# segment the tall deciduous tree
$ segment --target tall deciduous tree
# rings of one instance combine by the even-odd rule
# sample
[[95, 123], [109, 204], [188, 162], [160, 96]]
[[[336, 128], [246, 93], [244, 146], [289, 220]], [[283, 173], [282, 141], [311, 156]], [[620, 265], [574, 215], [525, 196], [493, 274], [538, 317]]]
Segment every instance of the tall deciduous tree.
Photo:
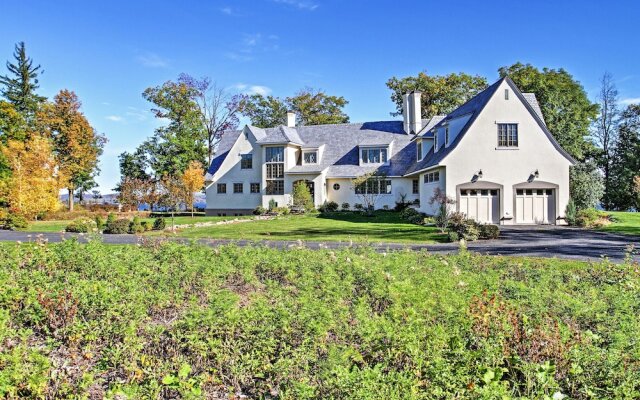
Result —
[[4, 187], [10, 210], [29, 219], [35, 219], [39, 213], [57, 210], [60, 206], [58, 195], [60, 189], [64, 183], [64, 177], [60, 174], [49, 139], [41, 136], [34, 135], [25, 141], [10, 140], [7, 145], [2, 147], [2, 152], [7, 160], [12, 172]]
[[251, 120], [252, 125], [263, 128], [274, 127], [286, 123], [286, 114], [288, 110], [295, 112], [298, 125], [336, 124], [349, 122], [349, 118], [342, 109], [349, 103], [344, 97], [329, 95], [323, 91], [310, 88], [305, 88], [294, 95], [283, 100], [273, 96], [265, 96], [258, 94], [245, 98], [241, 101], [241, 112]]
[[632, 208], [639, 209], [640, 205], [637, 202], [638, 198], [634, 190], [634, 180], [636, 176], [640, 175], [640, 104], [631, 104], [622, 112], [618, 133], [618, 139], [612, 155], [611, 170], [611, 188], [609, 194], [610, 205], [611, 209], [622, 210], [628, 210]]
[[198, 107], [200, 121], [204, 129], [204, 141], [207, 147], [207, 165], [211, 164], [214, 152], [217, 145], [226, 131], [232, 130], [238, 127], [239, 120], [238, 116], [239, 112], [239, 106], [244, 96], [240, 95], [232, 95], [219, 86], [209, 78], [205, 78], [197, 79], [187, 74], [181, 74], [178, 81], [194, 89], [193, 98]]
[[543, 113], [547, 126], [558, 142], [571, 156], [578, 160], [583, 160], [594, 152], [594, 147], [589, 137], [589, 129], [598, 114], [598, 105], [591, 102], [581, 84], [563, 69], [553, 69], [545, 68], [541, 70], [529, 64], [516, 63], [510, 66], [501, 67], [498, 71], [501, 77], [508, 76], [513, 80], [521, 91], [535, 93]]
[[201, 163], [197, 161], [192, 161], [184, 172], [181, 177], [182, 183], [184, 187], [190, 198], [189, 199], [192, 217], [194, 216], [194, 211], [195, 193], [199, 191], [203, 188], [205, 182], [204, 175], [204, 171]]
[[570, 195], [577, 209], [582, 209], [593, 208], [597, 206], [604, 193], [605, 187], [603, 178], [596, 164], [591, 160], [586, 162], [579, 162], [570, 168]]
[[106, 140], [104, 136], [98, 134], [80, 110], [81, 103], [74, 92], [67, 90], [61, 90], [54, 98], [53, 103], [46, 104], [38, 114], [38, 122], [48, 133], [53, 141], [54, 151], [60, 168], [67, 179], [69, 198], [68, 204], [69, 210], [73, 211], [75, 191], [78, 187], [89, 191], [92, 181], [95, 187], [94, 177], [98, 172], [98, 159], [102, 152], [103, 147]]
[[604, 174], [604, 194], [602, 204], [607, 209], [611, 207], [611, 197], [610, 199], [611, 186], [610, 173], [612, 165], [612, 154], [617, 142], [618, 123], [620, 116], [620, 112], [618, 106], [618, 92], [613, 81], [611, 74], [605, 73], [601, 79], [601, 87], [598, 96], [599, 114], [595, 122], [593, 129], [593, 136], [596, 143], [600, 149], [600, 153], [598, 159], [598, 163]]
[[422, 118], [429, 118], [434, 116], [447, 114], [473, 97], [488, 86], [486, 78], [476, 75], [471, 75], [464, 73], [451, 73], [447, 75], [429, 75], [425, 72], [421, 72], [416, 76], [410, 76], [402, 78], [392, 77], [385, 83], [392, 92], [391, 99], [396, 105], [396, 112], [390, 113], [394, 116], [402, 115], [403, 109], [403, 94], [413, 91], [418, 91], [422, 93], [421, 98]]
[[15, 63], [7, 62], [6, 65], [9, 71], [9, 75], [0, 76], [0, 85], [4, 86], [1, 91], [2, 96], [15, 106], [16, 110], [23, 115], [26, 120], [30, 122], [34, 119], [35, 114], [41, 103], [45, 101], [45, 97], [37, 95], [36, 91], [39, 87], [39, 82], [38, 77], [43, 72], [40, 65], [34, 65], [33, 60], [27, 56], [25, 42], [19, 42], [15, 47], [14, 55]]

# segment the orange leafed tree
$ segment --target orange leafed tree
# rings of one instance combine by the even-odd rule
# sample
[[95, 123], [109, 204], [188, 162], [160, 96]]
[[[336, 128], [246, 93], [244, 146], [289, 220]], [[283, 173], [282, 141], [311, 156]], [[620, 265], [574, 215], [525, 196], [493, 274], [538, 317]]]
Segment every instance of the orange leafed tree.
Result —
[[42, 212], [56, 211], [61, 205], [58, 198], [59, 191], [66, 183], [58, 168], [49, 139], [34, 135], [24, 142], [11, 139], [1, 150], [12, 172], [4, 188], [11, 211], [30, 219], [34, 219]]
[[62, 90], [54, 98], [54, 102], [46, 104], [38, 115], [40, 128], [49, 135], [53, 141], [53, 150], [59, 165], [64, 175], [68, 177], [66, 186], [69, 193], [69, 210], [73, 211], [73, 202], [75, 190], [88, 182], [92, 182], [97, 169], [98, 159], [106, 140], [103, 135], [98, 134], [80, 110], [81, 103], [74, 91]]
[[203, 188], [205, 182], [203, 168], [201, 163], [197, 161], [191, 161], [186, 169], [182, 175], [181, 179], [184, 186], [189, 195], [190, 199], [192, 216], [194, 215], [194, 211], [195, 193], [199, 191]]

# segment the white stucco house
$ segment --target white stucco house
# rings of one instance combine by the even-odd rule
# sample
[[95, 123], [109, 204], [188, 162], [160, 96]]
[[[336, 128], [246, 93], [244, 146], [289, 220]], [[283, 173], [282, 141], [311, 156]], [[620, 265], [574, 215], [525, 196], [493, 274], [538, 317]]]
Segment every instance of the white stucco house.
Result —
[[547, 128], [535, 95], [531, 93], [521, 93], [512, 80], [504, 77], [446, 116], [437, 116], [427, 120], [420, 118], [420, 93], [415, 92], [404, 95], [403, 120], [312, 126], [295, 126], [295, 115], [289, 112], [287, 126], [264, 129], [246, 125], [241, 131], [225, 132], [206, 176], [206, 210], [209, 215], [247, 215], [260, 205], [266, 208], [272, 199], [280, 206], [291, 204], [291, 194], [295, 181], [307, 181], [317, 206], [329, 201], [354, 204], [363, 202], [358, 198], [352, 179], [375, 170], [385, 176], [383, 181], [373, 183], [365, 189], [381, 192], [376, 208], [393, 207], [403, 195], [421, 211], [432, 216], [438, 209], [430, 201], [437, 187], [456, 201], [453, 208], [481, 222], [500, 224], [564, 224], [564, 212], [569, 199], [569, 168], [575, 161], [557, 143]]

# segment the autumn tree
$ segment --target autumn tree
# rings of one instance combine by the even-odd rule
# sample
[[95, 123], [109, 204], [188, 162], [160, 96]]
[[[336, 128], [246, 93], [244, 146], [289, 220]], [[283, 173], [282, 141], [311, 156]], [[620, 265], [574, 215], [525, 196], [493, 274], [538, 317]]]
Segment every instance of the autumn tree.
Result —
[[191, 209], [191, 214], [193, 218], [194, 215], [194, 211], [195, 193], [199, 191], [203, 188], [205, 182], [202, 164], [197, 161], [192, 161], [181, 177], [182, 183], [189, 197]]
[[285, 124], [287, 111], [292, 111], [296, 113], [296, 124], [301, 126], [310, 125], [332, 124], [345, 123], [349, 122], [349, 117], [345, 114], [343, 108], [349, 103], [344, 97], [329, 95], [323, 91], [310, 88], [306, 88], [301, 90], [293, 96], [282, 99], [272, 96], [265, 96], [256, 94], [243, 99], [240, 104], [241, 113], [251, 119], [251, 124], [263, 128], [267, 128]]
[[70, 211], [73, 211], [74, 199], [75, 192], [78, 187], [88, 191], [95, 176], [98, 172], [98, 159], [101, 154], [106, 141], [105, 137], [97, 133], [80, 110], [81, 103], [74, 92], [67, 90], [61, 90], [54, 98], [54, 102], [46, 104], [38, 114], [38, 124], [49, 134], [53, 141], [54, 153], [61, 169], [67, 179], [69, 198], [68, 206]]
[[197, 106], [200, 121], [203, 127], [203, 140], [206, 144], [207, 150], [207, 165], [210, 165], [217, 145], [226, 131], [237, 129], [239, 122], [239, 107], [244, 96], [240, 95], [231, 95], [224, 88], [219, 86], [209, 78], [205, 77], [200, 79], [197, 79], [187, 74], [180, 74], [178, 82], [184, 84], [193, 89], [193, 100]]
[[184, 185], [182, 179], [169, 175], [164, 175], [160, 181], [161, 189], [161, 194], [159, 204], [160, 204], [170, 210], [172, 222], [172, 230], [175, 230], [175, 211], [179, 209], [181, 205], [188, 201], [187, 199], [188, 195], [187, 190]]
[[65, 184], [64, 177], [60, 174], [50, 142], [46, 137], [34, 135], [24, 142], [15, 140], [10, 140], [7, 145], [2, 147], [2, 153], [6, 159], [11, 169], [11, 175], [8, 179], [4, 188], [11, 212], [21, 215], [29, 219], [35, 219], [40, 213], [58, 210], [60, 206], [58, 195], [60, 189]]
[[590, 127], [598, 114], [598, 105], [590, 101], [583, 87], [573, 76], [563, 69], [553, 69], [545, 68], [541, 70], [529, 64], [516, 63], [510, 66], [501, 67], [498, 71], [501, 77], [509, 76], [522, 92], [531, 92], [535, 94], [543, 113], [547, 126], [559, 144], [574, 158], [580, 161], [588, 157], [595, 150], [592, 142], [589, 137], [590, 133]]
[[394, 116], [402, 115], [403, 109], [403, 94], [413, 91], [421, 91], [421, 106], [423, 118], [430, 118], [436, 115], [445, 115], [457, 108], [487, 87], [487, 81], [484, 77], [462, 73], [451, 73], [447, 75], [429, 75], [425, 72], [421, 72], [416, 76], [409, 76], [402, 78], [392, 77], [385, 83], [392, 92], [391, 98], [396, 106], [396, 111], [390, 114]]
[[43, 72], [40, 65], [34, 65], [33, 60], [27, 56], [25, 44], [23, 41], [15, 45], [15, 50], [13, 55], [15, 63], [7, 62], [6, 64], [9, 74], [0, 77], [0, 85], [4, 86], [0, 91], [3, 97], [12, 104], [19, 113], [24, 117], [27, 122], [32, 122], [39, 107], [47, 98], [37, 95], [36, 91], [39, 87], [39, 75]]

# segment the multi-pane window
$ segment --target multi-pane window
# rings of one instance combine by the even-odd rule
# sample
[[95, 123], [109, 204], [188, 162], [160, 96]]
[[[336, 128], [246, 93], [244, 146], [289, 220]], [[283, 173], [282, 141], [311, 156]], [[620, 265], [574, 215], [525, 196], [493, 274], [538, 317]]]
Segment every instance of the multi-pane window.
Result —
[[428, 173], [424, 175], [424, 183], [428, 183], [437, 182], [439, 181], [439, 173], [437, 170], [436, 172]]
[[243, 193], [243, 183], [234, 183], [233, 186], [233, 193]]
[[250, 192], [253, 193], [260, 193], [260, 183], [251, 183], [250, 186]]
[[417, 161], [420, 161], [422, 158], [422, 142], [420, 141], [419, 140], [416, 144]]
[[387, 148], [367, 148], [361, 150], [361, 155], [362, 163], [365, 164], [369, 163], [374, 164], [387, 163]]
[[518, 147], [518, 124], [498, 124], [498, 147]]
[[242, 154], [241, 157], [241, 169], [251, 169], [253, 168], [252, 161], [252, 154]]
[[284, 181], [282, 180], [267, 180], [266, 185], [266, 194], [269, 195], [283, 195], [284, 193]]
[[391, 180], [386, 179], [372, 178], [360, 184], [355, 187], [355, 194], [391, 194], [392, 191]]
[[267, 147], [265, 151], [266, 159], [266, 186], [265, 190], [267, 195], [280, 195], [284, 194], [284, 147]]
[[217, 186], [217, 193], [220, 194], [226, 194], [226, 183], [218, 183]]
[[419, 194], [419, 179], [413, 179], [412, 182], [412, 193], [415, 194]]
[[305, 151], [303, 154], [303, 160], [304, 164], [316, 164], [318, 159], [317, 155], [318, 155], [317, 151]]
[[266, 158], [265, 162], [269, 163], [278, 162], [284, 162], [284, 147], [268, 147], [265, 149], [266, 153]]

